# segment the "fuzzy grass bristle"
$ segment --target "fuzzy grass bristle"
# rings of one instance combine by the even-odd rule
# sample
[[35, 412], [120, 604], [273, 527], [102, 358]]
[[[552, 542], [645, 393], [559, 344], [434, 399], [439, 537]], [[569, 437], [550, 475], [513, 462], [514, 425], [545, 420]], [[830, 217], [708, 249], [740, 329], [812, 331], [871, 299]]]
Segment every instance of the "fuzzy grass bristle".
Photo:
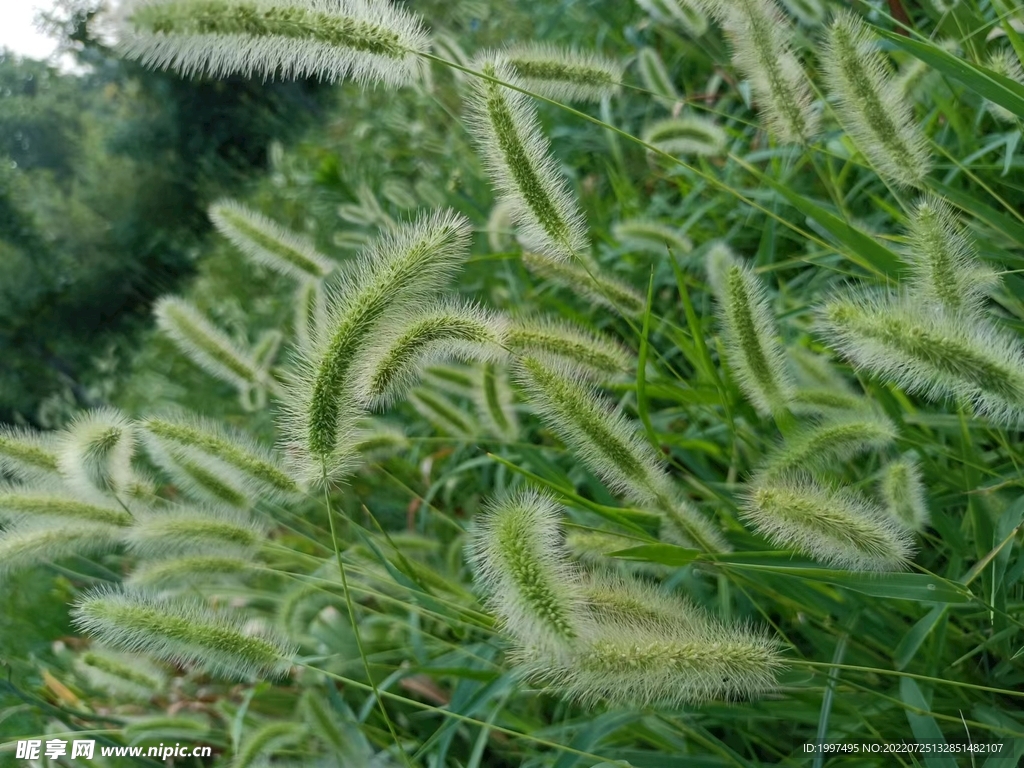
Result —
[[732, 43], [732, 60], [739, 71], [747, 78], [760, 115], [769, 133], [779, 142], [808, 144], [819, 131], [819, 117], [814, 108], [811, 86], [803, 67], [791, 48], [792, 28], [782, 11], [774, 0], [703, 0], [704, 6], [721, 25]]
[[850, 489], [826, 485], [799, 474], [765, 477], [755, 481], [749, 489], [747, 499], [741, 510], [741, 517], [757, 531], [778, 546], [790, 547], [821, 562], [857, 571], [891, 571], [904, 569], [913, 551], [909, 533], [886, 510]]
[[70, 423], [58, 436], [58, 461], [60, 473], [69, 486], [85, 494], [94, 495], [98, 492], [119, 495], [133, 479], [132, 464], [137, 438], [135, 425], [125, 414], [114, 408], [109, 407], [77, 414]]
[[572, 259], [588, 249], [586, 230], [582, 214], [564, 176], [551, 156], [549, 142], [542, 132], [535, 109], [527, 96], [502, 84], [525, 88], [524, 82], [500, 56], [478, 60], [475, 67], [487, 77], [474, 80], [472, 96], [467, 100], [469, 128], [483, 157], [484, 164], [501, 200], [508, 204], [511, 218], [518, 228], [520, 238], [528, 248], [558, 259]]
[[827, 31], [826, 43], [821, 58], [825, 80], [836, 101], [835, 108], [840, 122], [881, 177], [901, 187], [920, 186], [930, 171], [930, 154], [926, 138], [916, 123], [911, 105], [904, 97], [887, 61], [878, 49], [875, 36], [861, 19], [849, 11], [842, 11], [835, 16]]
[[347, 276], [346, 284], [330, 302], [329, 318], [317, 332], [309, 348], [300, 351], [299, 372], [290, 385], [286, 402], [287, 414], [283, 425], [289, 436], [289, 452], [294, 458], [298, 472], [312, 482], [343, 472], [354, 459], [349, 440], [361, 409], [352, 392], [359, 357], [374, 344], [382, 323], [390, 320], [404, 308], [429, 300], [448, 282], [465, 258], [470, 234], [467, 220], [446, 210], [422, 217], [395, 230], [382, 233]]
[[175, 449], [212, 456], [233, 469], [242, 486], [251, 492], [275, 499], [294, 497], [302, 491], [302, 487], [285, 469], [275, 453], [241, 431], [228, 429], [213, 420], [183, 411], [145, 419], [140, 424], [145, 440], [155, 444], [155, 452], [173, 453]]
[[561, 512], [554, 500], [535, 491], [502, 496], [492, 502], [484, 516], [478, 520], [469, 549], [469, 560], [490, 608], [500, 617], [504, 628], [525, 646], [538, 645], [560, 653], [585, 630], [586, 616], [583, 610], [578, 574], [569, 561], [560, 536]]
[[417, 17], [382, 0], [128, 0], [118, 8], [118, 50], [124, 56], [152, 67], [174, 69], [186, 76], [204, 75], [222, 77], [233, 74], [289, 79], [314, 77], [331, 81], [339, 79], [397, 87], [418, 80], [418, 57], [429, 50], [428, 38]]
[[573, 364], [583, 371], [598, 377], [614, 376], [632, 370], [636, 364], [636, 360], [630, 352], [617, 341], [590, 331], [584, 327], [563, 321], [559, 322], [544, 318], [513, 321], [507, 329], [504, 340], [510, 351], [519, 354], [542, 354], [555, 356]]
[[998, 277], [980, 263], [976, 244], [960, 223], [951, 206], [940, 198], [926, 197], [917, 203], [910, 218], [908, 247], [905, 255], [913, 270], [913, 284], [916, 290], [951, 311], [975, 312], [980, 308], [985, 296], [998, 283]]
[[763, 283], [753, 270], [740, 262], [725, 244], [717, 244], [709, 250], [706, 258], [709, 279], [718, 303], [720, 321], [723, 327], [728, 359], [741, 388], [760, 413], [768, 415], [783, 410], [789, 401], [792, 384], [783, 349], [779, 341], [773, 313], [770, 307]]
[[691, 115], [683, 117], [662, 119], [648, 126], [643, 135], [643, 141], [668, 154], [678, 156], [694, 156], [713, 157], [723, 155], [726, 151], [728, 137], [724, 130], [709, 118]]
[[582, 101], [593, 102], [616, 95], [622, 76], [622, 67], [613, 60], [588, 51], [581, 51], [543, 43], [514, 45], [499, 54], [513, 69], [528, 90], [554, 100], [564, 102]]
[[495, 360], [503, 357], [507, 322], [502, 316], [474, 305], [459, 302], [445, 301], [394, 318], [376, 339], [374, 344], [360, 360], [353, 384], [356, 399], [368, 410], [380, 410], [395, 402], [417, 383], [426, 367], [451, 360]]
[[567, 289], [579, 296], [608, 307], [624, 316], [630, 317], [642, 314], [646, 306], [645, 298], [632, 286], [611, 276], [591, 259], [583, 259], [573, 263], [552, 259], [540, 254], [526, 251], [522, 255], [523, 263], [530, 271]]
[[217, 230], [250, 259], [279, 273], [302, 280], [321, 280], [332, 272], [336, 265], [330, 258], [318, 252], [311, 241], [288, 230], [261, 214], [236, 201], [224, 199], [210, 205], [209, 216]]
[[132, 653], [142, 653], [167, 662], [195, 667], [202, 670], [237, 678], [280, 678], [287, 674], [294, 652], [288, 643], [274, 631], [264, 628], [253, 631], [236, 615], [214, 610], [199, 600], [192, 598], [159, 599], [150, 593], [133, 589], [100, 588], [86, 593], [76, 600], [72, 614], [75, 627], [115, 649]]
[[919, 297], [904, 293], [847, 291], [835, 295], [819, 309], [819, 329], [840, 354], [849, 360], [858, 368], [930, 399], [956, 397], [972, 404], [976, 412], [1002, 424], [1013, 425], [1024, 421], [1024, 346], [1014, 337], [981, 318], [948, 312], [940, 306], [923, 305]]
[[5, 473], [22, 480], [43, 480], [56, 477], [58, 469], [58, 453], [53, 434], [23, 427], [0, 425], [0, 475]]

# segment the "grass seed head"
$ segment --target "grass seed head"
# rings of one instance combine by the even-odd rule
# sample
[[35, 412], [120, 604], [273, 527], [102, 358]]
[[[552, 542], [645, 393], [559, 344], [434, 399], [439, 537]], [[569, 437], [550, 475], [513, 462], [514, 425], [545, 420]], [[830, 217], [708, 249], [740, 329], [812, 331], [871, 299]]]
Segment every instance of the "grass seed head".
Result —
[[856, 571], [891, 571], [904, 569], [913, 551], [910, 537], [904, 526], [899, 524], [881, 507], [849, 489], [824, 485], [804, 475], [792, 474], [757, 478], [752, 484], [741, 512], [741, 517], [777, 546], [788, 547], [824, 563]]
[[217, 230], [250, 259], [281, 274], [303, 280], [318, 280], [327, 276], [337, 266], [330, 258], [318, 252], [311, 241], [290, 231], [263, 215], [233, 200], [221, 200], [210, 206], [209, 216]]
[[345, 79], [394, 87], [416, 82], [419, 72], [418, 56], [429, 49], [428, 38], [416, 16], [394, 7], [388, 0], [128, 0], [120, 6], [116, 18], [119, 53], [149, 66], [176, 70], [186, 76], [207, 75], [215, 78], [235, 74], [268, 78], [299, 79], [310, 76], [330, 81]]
[[500, 55], [509, 64], [528, 90], [557, 101], [564, 102], [582, 101], [595, 102], [617, 94], [622, 77], [622, 68], [617, 62], [594, 53], [581, 51], [543, 43], [534, 43], [514, 46], [502, 51]]
[[509, 205], [511, 218], [518, 228], [520, 238], [528, 248], [557, 259], [573, 259], [588, 249], [586, 229], [582, 214], [564, 176], [550, 152], [549, 142], [542, 132], [534, 106], [527, 95], [494, 81], [525, 88], [524, 83], [502, 56], [479, 59], [475, 67], [490, 79], [476, 78], [472, 86], [474, 90], [467, 102], [469, 128], [483, 157], [485, 167], [502, 201]]
[[141, 653], [170, 663], [190, 666], [219, 675], [237, 678], [279, 678], [287, 674], [294, 651], [280, 635], [267, 628], [252, 629], [237, 616], [225, 611], [215, 611], [198, 599], [181, 597], [163, 600], [148, 592], [135, 589], [102, 588], [85, 593], [76, 602], [71, 615], [77, 628], [107, 645], [131, 653]]
[[883, 54], [878, 50], [875, 36], [859, 17], [847, 10], [836, 15], [827, 31], [826, 43], [821, 56], [825, 80], [835, 100], [835, 108], [841, 124], [878, 173], [884, 179], [901, 187], [920, 186], [930, 170], [930, 154], [926, 138], [916, 122], [911, 105], [901, 92], [899, 84]]

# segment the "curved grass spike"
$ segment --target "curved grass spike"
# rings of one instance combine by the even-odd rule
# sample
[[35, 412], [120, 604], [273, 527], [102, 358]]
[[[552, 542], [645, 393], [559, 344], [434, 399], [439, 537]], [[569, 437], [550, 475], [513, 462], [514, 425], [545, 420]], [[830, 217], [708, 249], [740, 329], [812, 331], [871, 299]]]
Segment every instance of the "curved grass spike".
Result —
[[[519, 236], [528, 248], [539, 251], [552, 258], [569, 259], [584, 253], [588, 245], [583, 217], [563, 175], [551, 155], [549, 143], [541, 130], [535, 109], [527, 96], [488, 79], [476, 78], [472, 85], [474, 92], [468, 100], [468, 124], [501, 200], [509, 202], [511, 218], [519, 228]], [[519, 87], [525, 87], [522, 80], [498, 57], [477, 61], [476, 68], [488, 77]]]
[[144, 657], [134, 654], [119, 653], [99, 646], [95, 646], [81, 653], [76, 657], [74, 665], [76, 672], [94, 688], [103, 691], [112, 698], [126, 698], [136, 701], [147, 701], [163, 692], [167, 683], [167, 674]]
[[178, 412], [163, 416], [147, 418], [140, 423], [146, 440], [158, 442], [157, 450], [167, 451], [173, 447], [200, 452], [215, 457], [238, 472], [243, 482], [252, 492], [275, 498], [293, 496], [301, 492], [301, 487], [284, 469], [276, 455], [249, 436], [237, 430], [228, 430], [215, 421], [185, 412]]
[[154, 309], [158, 327], [171, 338], [180, 351], [194, 363], [214, 377], [233, 385], [242, 391], [266, 386], [265, 372], [261, 370], [257, 362], [210, 322], [195, 306], [185, 299], [165, 296], [156, 302]]
[[659, 704], [674, 707], [714, 700], [748, 699], [774, 691], [778, 687], [777, 676], [784, 664], [776, 641], [761, 633], [742, 627], [731, 627], [707, 618], [708, 627], [702, 631], [683, 632], [656, 624], [613, 622], [603, 623], [586, 645], [564, 660], [533, 651], [525, 660], [525, 671], [532, 678], [549, 683], [559, 693], [584, 705], [593, 705], [603, 700], [615, 705], [638, 707]]
[[778, 340], [773, 316], [761, 281], [750, 268], [740, 263], [725, 244], [716, 244], [707, 254], [708, 276], [719, 306], [719, 317], [723, 327], [729, 362], [736, 374], [737, 382], [760, 413], [768, 415], [782, 411], [787, 407], [792, 387], [783, 349]]
[[54, 435], [50, 433], [39, 432], [28, 428], [0, 425], [0, 474], [7, 474], [22, 480], [40, 480], [56, 476], [58, 468], [58, 458]]
[[813, 107], [812, 91], [806, 73], [791, 48], [792, 27], [774, 0], [703, 0], [705, 8], [721, 25], [731, 40], [733, 49], [732, 60], [737, 68], [748, 80], [759, 112], [769, 133], [779, 142], [808, 144], [819, 131], [819, 118]]
[[87, 496], [85, 500], [59, 487], [29, 487], [0, 484], [0, 519], [19, 520], [57, 529], [64, 524], [77, 522], [117, 526], [130, 526], [134, 517], [121, 506]]
[[885, 416], [871, 411], [830, 417], [787, 436], [768, 456], [760, 472], [769, 475], [800, 470], [814, 470], [838, 461], [844, 462], [861, 453], [882, 450], [892, 443], [898, 435], [895, 425]]
[[216, 584], [223, 580], [229, 580], [243, 576], [251, 572], [253, 564], [252, 560], [234, 553], [225, 554], [194, 554], [146, 561], [137, 566], [124, 583], [139, 588], [154, 587], [164, 588], [173, 587], [195, 587]]
[[596, 102], [616, 94], [622, 79], [622, 68], [617, 62], [591, 52], [579, 51], [545, 43], [534, 43], [514, 46], [500, 52], [500, 56], [510, 65], [528, 90], [557, 101], [567, 102], [578, 101]]
[[650, 580], [621, 576], [606, 570], [586, 572], [583, 578], [581, 587], [588, 611], [595, 622], [637, 626], [657, 626], [675, 631], [680, 634], [690, 634], [706, 629], [707, 619], [705, 612], [690, 601]]
[[568, 289], [577, 295], [607, 307], [627, 317], [642, 314], [646, 306], [645, 298], [630, 285], [608, 275], [593, 261], [589, 259], [581, 260], [586, 266], [580, 264], [554, 260], [540, 254], [525, 251], [522, 255], [523, 264], [532, 272]]
[[310, 76], [331, 81], [348, 77], [360, 83], [383, 84], [394, 88], [417, 80], [420, 55], [429, 51], [428, 38], [416, 16], [395, 8], [386, 0], [126, 0], [117, 11], [119, 53], [149, 66], [174, 69], [186, 76], [205, 75], [217, 78], [233, 74], [270, 78], [299, 79]]
[[200, 450], [165, 440], [154, 439], [149, 433], [143, 433], [147, 438], [144, 443], [148, 454], [190, 498], [215, 504], [225, 504], [240, 509], [249, 509], [257, 498], [254, 480], [226, 462]]
[[665, 256], [670, 250], [674, 256], [681, 256], [690, 252], [693, 246], [691, 241], [676, 228], [658, 222], [642, 219], [633, 219], [620, 222], [613, 226], [612, 231], [613, 236], [624, 245], [633, 250], [647, 252], [659, 257]]
[[612, 376], [630, 371], [635, 367], [636, 361], [632, 354], [619, 343], [605, 336], [590, 332], [586, 328], [566, 322], [544, 319], [518, 320], [512, 322], [505, 333], [504, 341], [510, 351], [523, 354], [548, 354], [573, 362], [581, 371], [601, 377]]
[[793, 413], [803, 415], [819, 415], [828, 416], [860, 411], [870, 411], [870, 402], [864, 398], [841, 391], [824, 388], [799, 388], [791, 391], [789, 407]]
[[507, 372], [505, 367], [493, 361], [485, 361], [480, 366], [478, 383], [474, 391], [474, 396], [477, 412], [483, 419], [488, 430], [496, 437], [510, 441], [515, 440], [519, 433], [519, 424], [513, 404], [513, 394], [507, 380]]
[[265, 216], [233, 200], [220, 200], [209, 207], [209, 216], [217, 230], [250, 259], [279, 273], [302, 280], [311, 279], [323, 279], [337, 266], [330, 258], [318, 252], [311, 241], [284, 228]]
[[292, 385], [286, 403], [288, 414], [285, 424], [298, 467], [309, 480], [320, 481], [326, 468], [328, 476], [342, 471], [352, 456], [352, 447], [348, 444], [359, 409], [352, 392], [354, 360], [376, 341], [375, 334], [381, 323], [390, 320], [396, 311], [429, 298], [447, 283], [464, 259], [469, 237], [468, 221], [449, 211], [435, 213], [382, 235], [364, 255], [339, 296], [334, 299], [330, 315], [310, 348], [301, 351], [300, 372]]
[[524, 388], [528, 399], [542, 418], [576, 454], [593, 471], [613, 490], [624, 494], [635, 503], [672, 505], [673, 493], [670, 480], [662, 468], [660, 459], [631, 422], [610, 407], [583, 378], [576, 368], [566, 363], [526, 355], [516, 361], [516, 377]]
[[561, 362], [547, 361], [534, 357], [523, 357], [517, 361], [517, 377], [524, 388], [528, 399], [542, 418], [591, 470], [615, 491], [623, 493], [634, 503], [653, 506], [661, 513], [667, 534], [681, 544], [711, 551], [728, 551], [728, 546], [711, 524], [680, 498], [661, 462], [637, 428], [620, 413], [612, 410], [584, 379], [576, 368]]
[[125, 533], [125, 540], [130, 550], [142, 558], [207, 553], [251, 554], [259, 549], [266, 537], [266, 528], [247, 514], [231, 508], [205, 507], [177, 507], [166, 510], [145, 512], [137, 516], [135, 523]]
[[887, 507], [894, 517], [911, 530], [920, 532], [929, 524], [930, 517], [925, 498], [925, 490], [921, 473], [916, 456], [911, 452], [888, 463], [882, 470], [879, 486], [880, 495]]
[[915, 121], [911, 105], [904, 96], [883, 55], [877, 48], [875, 36], [859, 17], [847, 10], [836, 15], [827, 32], [826, 43], [821, 56], [825, 80], [836, 101], [836, 111], [841, 124], [878, 173], [885, 179], [901, 187], [920, 186], [930, 170], [929, 148], [925, 136]]
[[287, 674], [294, 651], [281, 636], [267, 628], [253, 629], [237, 616], [213, 610], [200, 600], [181, 598], [162, 600], [144, 591], [101, 588], [82, 595], [76, 602], [72, 612], [73, 622], [78, 629], [119, 650], [143, 653], [167, 662], [191, 666], [216, 674], [234, 677], [278, 678]]
[[637, 64], [641, 80], [645, 89], [653, 93], [661, 104], [667, 109], [672, 110], [681, 99], [672, 79], [660, 56], [654, 48], [644, 47], [638, 53]]
[[846, 291], [832, 298], [819, 309], [819, 329], [839, 353], [859, 368], [928, 398], [959, 397], [972, 404], [976, 412], [1005, 425], [1020, 424], [1024, 419], [1024, 349], [1019, 340], [982, 319], [950, 313], [937, 306], [922, 307], [919, 299], [903, 294]]
[[551, 650], [556, 656], [566, 653], [574, 641], [587, 631], [578, 573], [569, 562], [560, 537], [561, 512], [554, 500], [535, 491], [506, 494], [491, 502], [484, 516], [477, 521], [469, 547], [468, 558], [489, 607], [499, 618], [503, 627], [524, 646], [538, 646]]
[[751, 484], [740, 517], [778, 546], [790, 547], [824, 563], [858, 571], [887, 571], [904, 569], [913, 551], [908, 531], [882, 508], [852, 490], [823, 485], [805, 476], [795, 474], [762, 478]]
[[102, 408], [75, 415], [71, 422], [58, 436], [58, 461], [60, 473], [69, 486], [83, 493], [109, 492], [117, 496], [133, 481], [132, 461], [136, 445], [136, 430], [134, 424], [125, 414], [114, 408]]
[[643, 135], [643, 141], [669, 154], [680, 156], [704, 156], [713, 157], [725, 154], [728, 137], [724, 130], [713, 121], [707, 118], [694, 116], [669, 118], [658, 121], [648, 126]]
[[986, 293], [998, 280], [995, 274], [979, 263], [976, 245], [971, 237], [960, 224], [952, 208], [939, 198], [925, 198], [917, 203], [910, 218], [909, 241], [906, 256], [913, 270], [915, 288], [928, 298], [942, 304], [947, 310], [973, 312], [979, 309]]
[[698, 7], [690, 0], [637, 0], [637, 4], [656, 21], [679, 27], [695, 38], [702, 36], [707, 30], [707, 19]]
[[36, 522], [21, 521], [7, 525], [0, 535], [0, 578], [6, 574], [55, 562], [74, 555], [89, 556], [101, 554], [114, 550], [120, 544], [124, 531], [123, 527], [82, 522], [64, 522], [58, 527], [48, 523], [40, 524]]
[[503, 349], [506, 322], [502, 317], [476, 306], [448, 301], [394, 319], [383, 333], [375, 339], [374, 347], [364, 356], [354, 377], [355, 396], [363, 407], [372, 410], [385, 408], [400, 398], [417, 383], [425, 367], [452, 359], [476, 360], [501, 358]]
[[261, 333], [251, 350], [252, 358], [259, 368], [268, 374], [268, 378], [273, 376], [273, 368], [278, 356], [283, 338], [283, 334], [275, 329], [269, 329]]

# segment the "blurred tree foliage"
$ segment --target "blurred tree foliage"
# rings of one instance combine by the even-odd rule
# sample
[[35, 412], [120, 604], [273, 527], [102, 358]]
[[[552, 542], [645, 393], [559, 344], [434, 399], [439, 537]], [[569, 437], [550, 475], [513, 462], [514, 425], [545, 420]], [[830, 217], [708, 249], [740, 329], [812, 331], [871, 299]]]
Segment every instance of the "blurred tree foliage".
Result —
[[189, 273], [208, 225], [204, 209], [214, 197], [232, 192], [265, 167], [270, 142], [292, 140], [322, 115], [332, 90], [316, 82], [276, 83], [234, 78], [222, 81], [182, 79], [176, 75], [146, 70], [113, 54], [89, 23], [101, 8], [94, 0], [64, 0], [44, 21], [77, 63], [74, 74], [0, 50], [0, 421], [27, 421], [53, 427], [73, 407], [96, 405], [106, 400], [101, 369], [112, 367], [130, 344], [154, 297], [172, 290]]

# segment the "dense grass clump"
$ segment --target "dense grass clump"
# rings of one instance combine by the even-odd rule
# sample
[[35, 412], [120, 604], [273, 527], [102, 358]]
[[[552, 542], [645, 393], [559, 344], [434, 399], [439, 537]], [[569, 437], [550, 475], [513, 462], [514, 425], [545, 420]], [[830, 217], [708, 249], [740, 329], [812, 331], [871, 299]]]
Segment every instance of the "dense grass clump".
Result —
[[[208, 210], [213, 227], [192, 284], [154, 304], [155, 329], [118, 385], [88, 393], [96, 405], [44, 431], [21, 424], [0, 428], [0, 581], [50, 578], [73, 623], [40, 654], [19, 653], [4, 684], [50, 735], [82, 728], [118, 745], [187, 738], [213, 748], [212, 765], [301, 764], [464, 766], [833, 765], [843, 745], [918, 741], [939, 751], [906, 755], [906, 764], [947, 765], [963, 743], [986, 747], [985, 766], [1014, 766], [1024, 757], [1022, 487], [1024, 404], [1024, 188], [1018, 176], [1022, 36], [1002, 5], [965, 0], [947, 9], [901, 5], [838, 10], [811, 0], [648, 0], [634, 3], [416, 3], [418, 17], [380, 0], [131, 0], [115, 12], [119, 49], [146, 64], [192, 74], [345, 79], [340, 108], [300, 145], [271, 147], [269, 175], [242, 200], [220, 200]], [[890, 763], [869, 749], [854, 758], [867, 767]]]

